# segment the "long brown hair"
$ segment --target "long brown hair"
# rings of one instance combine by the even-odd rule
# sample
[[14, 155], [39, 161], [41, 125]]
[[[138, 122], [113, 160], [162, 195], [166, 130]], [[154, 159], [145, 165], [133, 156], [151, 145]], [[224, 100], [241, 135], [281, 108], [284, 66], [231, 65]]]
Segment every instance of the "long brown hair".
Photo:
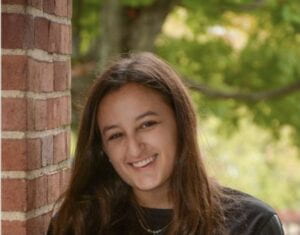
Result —
[[100, 76], [96, 80], [89, 94], [83, 113], [80, 126], [74, 164], [69, 188], [63, 196], [63, 202], [53, 222], [53, 233], [58, 235], [69, 234], [81, 235], [86, 234], [113, 234], [112, 229], [115, 225], [123, 221], [128, 214], [127, 210], [132, 203], [130, 187], [122, 181], [115, 171], [102, 150], [101, 136], [97, 122], [98, 107], [102, 98], [110, 92], [130, 82], [138, 83], [156, 90], [162, 94], [174, 111], [178, 129], [178, 155], [171, 178], [171, 196], [173, 204], [173, 218], [168, 230], [168, 234], [190, 235], [195, 234], [211, 235], [216, 234], [225, 234], [225, 226], [224, 211], [222, 205], [222, 188], [208, 177], [198, 148], [196, 128], [196, 116], [186, 89], [178, 75], [167, 63], [150, 53], [140, 53], [138, 54], [130, 54], [114, 63]]

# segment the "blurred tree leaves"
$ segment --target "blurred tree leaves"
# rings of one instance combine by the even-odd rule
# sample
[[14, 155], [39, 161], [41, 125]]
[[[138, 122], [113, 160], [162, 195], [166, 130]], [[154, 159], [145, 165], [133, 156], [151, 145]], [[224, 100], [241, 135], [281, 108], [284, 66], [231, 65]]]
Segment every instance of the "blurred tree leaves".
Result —
[[244, 118], [240, 126], [240, 129], [233, 134], [231, 138], [227, 138], [215, 134], [215, 129], [220, 121], [214, 118], [210, 118], [200, 130], [200, 141], [204, 142], [206, 161], [209, 167], [209, 172], [217, 178], [222, 184], [230, 186], [252, 194], [274, 206], [277, 210], [282, 209], [300, 209], [300, 204], [299, 200], [300, 196], [300, 178], [298, 172], [300, 164], [297, 155], [297, 151], [296, 147], [292, 147], [289, 142], [289, 128], [281, 129], [281, 140], [275, 143], [270, 134], [267, 130], [253, 126], [248, 118]]
[[[273, 133], [275, 138], [279, 137], [280, 129], [285, 126], [293, 127], [293, 142], [299, 146], [299, 125], [300, 101], [299, 89], [300, 75], [299, 70], [300, 48], [298, 26], [292, 15], [288, 18], [284, 15], [287, 8], [300, 13], [300, 4], [293, 1], [284, 1], [284, 8], [280, 5], [267, 1], [256, 5], [250, 1], [224, 1], [215, 4], [214, 8], [210, 9], [213, 5], [208, 4], [198, 11], [202, 6], [195, 1], [188, 0], [187, 4], [189, 8], [180, 8], [176, 11], [184, 11], [187, 16], [182, 18], [192, 31], [192, 35], [184, 34], [177, 38], [170, 34], [162, 34], [158, 42], [158, 52], [175, 66], [185, 76], [216, 91], [226, 92], [230, 94], [238, 93], [246, 96], [251, 94], [261, 96], [265, 92], [273, 91], [291, 85], [292, 89], [284, 95], [279, 95], [269, 99], [265, 98], [255, 100], [234, 96], [230, 98], [210, 97], [203, 94], [198, 100], [199, 111], [206, 110], [206, 116], [214, 115], [219, 117], [222, 121], [221, 126], [230, 133], [238, 126], [238, 122], [243, 118], [244, 112], [238, 111], [246, 108], [252, 115], [252, 121], [261, 126], [268, 129]], [[197, 22], [206, 22], [197, 29]], [[279, 16], [277, 11], [282, 12]], [[201, 20], [206, 17], [206, 21]]]
[[154, 0], [121, 0], [122, 4], [126, 5], [124, 6], [137, 7], [144, 6], [148, 6], [152, 3], [153, 3]]

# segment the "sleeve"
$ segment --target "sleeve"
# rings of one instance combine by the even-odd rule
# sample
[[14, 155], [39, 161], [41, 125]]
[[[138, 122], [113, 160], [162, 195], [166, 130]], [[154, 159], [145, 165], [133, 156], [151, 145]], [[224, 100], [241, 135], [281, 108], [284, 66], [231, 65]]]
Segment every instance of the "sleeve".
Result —
[[269, 234], [276, 235], [284, 235], [284, 233], [282, 225], [280, 221], [280, 220], [276, 214], [274, 215], [273, 215], [263, 227], [261, 230], [260, 235], [271, 235]]

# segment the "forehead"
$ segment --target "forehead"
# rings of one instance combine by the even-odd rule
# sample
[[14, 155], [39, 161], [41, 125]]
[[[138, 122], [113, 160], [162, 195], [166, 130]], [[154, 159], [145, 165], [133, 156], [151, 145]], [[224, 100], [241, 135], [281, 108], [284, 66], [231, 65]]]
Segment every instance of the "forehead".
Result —
[[120, 115], [124, 116], [129, 115], [137, 115], [144, 111], [148, 111], [170, 109], [170, 107], [165, 100], [165, 98], [157, 91], [139, 84], [133, 83], [129, 83], [116, 90], [112, 91], [105, 96], [101, 101], [98, 108], [98, 115], [103, 119], [110, 118], [114, 118]]

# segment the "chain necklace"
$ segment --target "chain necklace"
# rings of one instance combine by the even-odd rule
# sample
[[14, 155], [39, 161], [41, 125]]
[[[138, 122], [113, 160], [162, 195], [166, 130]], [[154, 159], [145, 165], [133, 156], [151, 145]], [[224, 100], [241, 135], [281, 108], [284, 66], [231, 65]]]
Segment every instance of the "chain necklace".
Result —
[[136, 214], [137, 218], [140, 225], [142, 229], [151, 234], [155, 235], [159, 234], [165, 230], [170, 224], [171, 222], [166, 225], [163, 227], [159, 229], [155, 230], [150, 229], [149, 227], [145, 226], [143, 222], [137, 212]]

